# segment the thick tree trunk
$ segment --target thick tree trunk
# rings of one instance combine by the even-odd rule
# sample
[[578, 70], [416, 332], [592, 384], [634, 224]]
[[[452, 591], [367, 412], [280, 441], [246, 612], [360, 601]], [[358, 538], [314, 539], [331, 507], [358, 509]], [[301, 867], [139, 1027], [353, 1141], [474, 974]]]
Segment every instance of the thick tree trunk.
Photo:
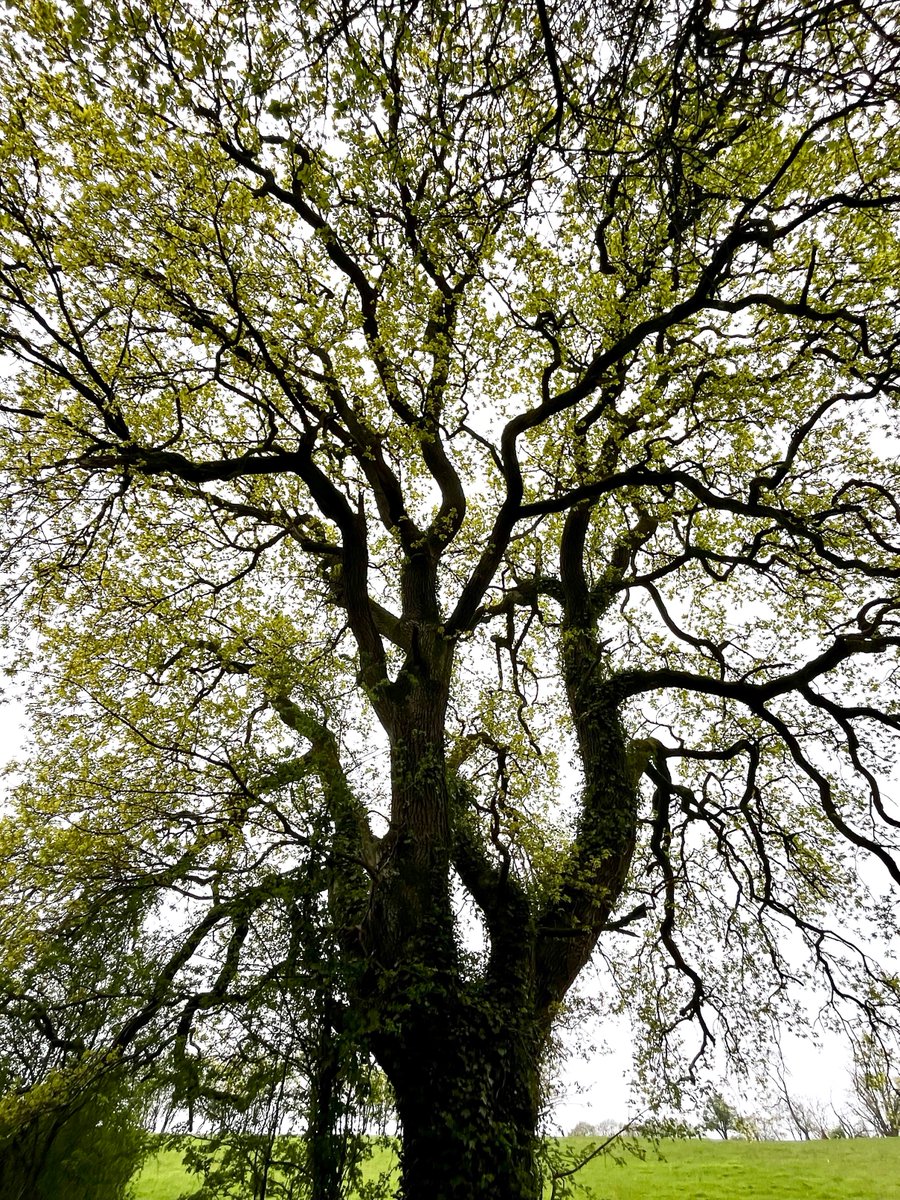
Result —
[[541, 1184], [536, 1155], [541, 1037], [536, 1029], [517, 1033], [521, 1015], [506, 1023], [499, 1013], [464, 1016], [448, 1009], [430, 1021], [416, 1020], [416, 1027], [383, 1047], [382, 1062], [393, 1084], [402, 1131], [400, 1197], [411, 1200], [540, 1200]]
[[452, 819], [443, 739], [451, 654], [427, 622], [412, 630], [421, 654], [418, 672], [401, 673], [394, 688], [394, 710], [388, 725], [391, 744], [392, 798], [390, 827], [382, 841], [360, 939], [368, 962], [360, 977], [361, 1002], [373, 1027], [369, 1043], [394, 1088], [401, 1131], [401, 1200], [541, 1200], [541, 1185], [537, 1159], [539, 1071], [549, 1023], [538, 1004], [535, 971], [535, 932], [529, 904], [521, 888], [482, 851], [483, 861], [469, 867], [483, 877], [478, 899], [489, 929], [491, 952], [482, 974], [474, 973], [460, 951], [458, 920], [451, 889], [451, 874], [460, 836]]

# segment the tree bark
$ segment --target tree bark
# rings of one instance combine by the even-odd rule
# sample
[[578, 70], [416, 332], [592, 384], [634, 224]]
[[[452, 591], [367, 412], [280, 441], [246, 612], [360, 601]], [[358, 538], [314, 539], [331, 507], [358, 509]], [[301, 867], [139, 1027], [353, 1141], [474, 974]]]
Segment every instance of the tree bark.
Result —
[[520, 1012], [505, 1014], [479, 1006], [478, 998], [469, 993], [422, 1013], [421, 1007], [399, 1036], [382, 1037], [378, 1055], [394, 1089], [402, 1131], [400, 1197], [408, 1200], [539, 1200], [542, 1188], [537, 1160], [537, 1130], [542, 1035]]
[[490, 902], [482, 895], [492, 950], [481, 971], [467, 964], [460, 947], [458, 921], [450, 885], [457, 819], [452, 811], [444, 744], [446, 683], [437, 670], [413, 684], [391, 728], [393, 784], [391, 828], [383, 839], [364, 936], [369, 956], [368, 1007], [375, 1021], [369, 1044], [394, 1089], [402, 1136], [400, 1196], [406, 1200], [539, 1200], [541, 1187], [536, 1155], [540, 1063], [548, 1029], [536, 1006], [534, 963], [535, 934], [525, 893], [485, 860], [492, 882]]

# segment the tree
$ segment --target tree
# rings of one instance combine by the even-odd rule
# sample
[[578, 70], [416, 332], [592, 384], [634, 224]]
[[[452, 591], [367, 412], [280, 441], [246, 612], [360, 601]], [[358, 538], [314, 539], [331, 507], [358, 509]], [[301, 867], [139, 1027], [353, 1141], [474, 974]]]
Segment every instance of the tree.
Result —
[[134, 1075], [120, 1052], [108, 1047], [108, 1032], [131, 1013], [130, 989], [138, 978], [140, 925], [124, 901], [112, 919], [101, 914], [76, 942], [66, 930], [58, 939], [49, 940], [41, 926], [52, 924], [38, 906], [21, 902], [35, 878], [17, 878], [19, 864], [15, 857], [4, 866], [8, 877], [0, 919], [0, 1194], [12, 1200], [51, 1200], [63, 1194], [75, 1200], [123, 1200], [132, 1176], [151, 1151], [145, 1125], [152, 1096], [145, 1079]]
[[792, 1093], [782, 1073], [779, 1077], [779, 1087], [784, 1113], [790, 1134], [798, 1140], [811, 1140], [825, 1138], [829, 1125], [833, 1124], [834, 1114], [828, 1112], [822, 1102], [805, 1098]]
[[129, 1194], [130, 1181], [150, 1153], [150, 1142], [143, 1122], [147, 1113], [147, 1097], [142, 1088], [122, 1073], [116, 1062], [100, 1055], [100, 1060], [87, 1058], [67, 1068], [48, 1069], [40, 1080], [26, 1088], [3, 1072], [0, 1078], [4, 1093], [0, 1099], [0, 1188], [8, 1200], [51, 1200], [62, 1193], [76, 1200], [121, 1200]]
[[773, 1081], [775, 1085], [774, 1122], [775, 1137], [786, 1128], [787, 1134], [797, 1140], [813, 1140], [840, 1137], [854, 1137], [863, 1136], [863, 1132], [853, 1120], [852, 1115], [824, 1102], [821, 1098], [812, 1098], [798, 1094], [791, 1089], [782, 1065], [773, 1071]]
[[568, 1136], [573, 1137], [595, 1137], [599, 1136], [601, 1131], [598, 1126], [594, 1123], [582, 1120], [578, 1122], [570, 1131]]
[[742, 1119], [740, 1115], [725, 1099], [720, 1092], [713, 1092], [709, 1097], [704, 1109], [704, 1128], [719, 1134], [723, 1140], [728, 1140], [730, 1133], [740, 1129]]
[[[133, 1176], [150, 1154], [150, 1143], [142, 1122], [145, 1112], [139, 1090], [129, 1086], [129, 1080], [109, 1074], [99, 1083], [90, 1070], [85, 1075], [89, 1085], [80, 1097], [54, 1095], [42, 1111], [28, 1114], [31, 1119], [7, 1138], [5, 1127], [0, 1134], [0, 1182], [9, 1200], [50, 1200], [63, 1194], [75, 1200], [122, 1200], [131, 1195], [130, 1185]], [[64, 1087], [72, 1081], [53, 1080]]]
[[896, 10], [878, 0], [496, 3], [269, 4], [268, 0], [26, 0], [3, 12], [0, 215], [5, 608], [11, 668], [34, 673], [35, 748], [4, 831], [17, 921], [37, 919], [46, 941], [77, 940], [124, 910], [143, 921], [141, 951], [105, 1028], [109, 1049], [190, 1080], [195, 1103], [240, 1103], [244, 1021], [275, 1064], [292, 1014], [303, 1024], [317, 995], [353, 1054], [378, 1061], [397, 1097], [404, 1200], [539, 1196], [536, 1139], [544, 1052], [570, 989], [597, 950], [613, 968], [670, 1076], [681, 1080], [714, 1038], [752, 1059], [754, 1030], [786, 1011], [797, 960], [780, 952], [780, 933], [791, 928], [834, 997], [865, 999], [876, 964], [854, 948], [853, 920], [886, 913], [858, 886], [858, 854], [898, 884], [897, 817], [880, 785], [897, 736], [898, 472], [891, 441], [897, 406], [898, 167]]
[[892, 1038], [890, 1032], [882, 1029], [862, 1032], [853, 1039], [853, 1057], [852, 1086], [856, 1101], [856, 1113], [879, 1137], [900, 1137], [900, 1065], [897, 1054], [896, 1037]]

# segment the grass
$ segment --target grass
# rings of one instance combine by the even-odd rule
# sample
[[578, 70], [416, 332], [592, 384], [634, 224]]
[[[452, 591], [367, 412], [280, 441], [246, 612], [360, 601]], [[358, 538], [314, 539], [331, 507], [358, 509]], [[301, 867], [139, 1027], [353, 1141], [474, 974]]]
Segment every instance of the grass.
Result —
[[900, 1200], [900, 1139], [837, 1139], [817, 1142], [665, 1141], [657, 1149], [647, 1145], [644, 1161], [628, 1156], [621, 1165], [607, 1155], [588, 1164], [579, 1178], [597, 1200], [817, 1200]]
[[[644, 1160], [625, 1154], [621, 1163], [606, 1155], [588, 1164], [578, 1177], [593, 1200], [900, 1200], [900, 1139], [835, 1140], [822, 1142], [665, 1141], [656, 1148], [646, 1143]], [[147, 1164], [135, 1184], [135, 1200], [173, 1200], [190, 1188], [190, 1177], [184, 1172], [177, 1152], [164, 1152]], [[567, 1147], [586, 1152], [590, 1145], [589, 1139], [567, 1139]]]
[[190, 1180], [181, 1163], [181, 1155], [174, 1151], [163, 1151], [148, 1160], [133, 1185], [135, 1200], [173, 1200], [188, 1188]]

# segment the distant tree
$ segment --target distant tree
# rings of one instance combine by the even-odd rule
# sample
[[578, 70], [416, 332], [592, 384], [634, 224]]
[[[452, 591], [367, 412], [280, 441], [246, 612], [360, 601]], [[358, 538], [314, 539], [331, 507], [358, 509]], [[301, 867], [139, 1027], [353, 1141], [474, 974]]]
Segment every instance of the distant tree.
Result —
[[599, 1131], [597, 1126], [590, 1122], [582, 1120], [577, 1123], [570, 1131], [569, 1137], [596, 1137]]
[[[0, 8], [0, 638], [9, 668], [33, 679], [34, 744], [0, 829], [0, 994], [55, 1030], [101, 999], [93, 1048], [162, 1073], [186, 1108], [241, 1132], [241, 1171], [269, 1160], [244, 1154], [259, 1121], [272, 1138], [286, 1098], [255, 1084], [279, 1081], [309, 1141], [307, 1192], [346, 1190], [347, 1117], [375, 1059], [397, 1099], [402, 1200], [539, 1200], [542, 1088], [555, 1027], [598, 946], [643, 1028], [654, 1080], [684, 1082], [715, 1041], [733, 1058], [753, 1057], [753, 1029], [789, 1013], [799, 945], [834, 994], [861, 995], [875, 968], [859, 951], [860, 855], [900, 885], [896, 820], [878, 782], [900, 736], [900, 480], [895, 453], [900, 404], [900, 54], [895, 3], [879, 0], [60, 0], [17, 0]], [[55, 981], [84, 946], [100, 946], [76, 990]], [[31, 946], [42, 947], [43, 977], [29, 970]]]
[[879, 1137], [900, 1137], [900, 1047], [896, 1038], [884, 1030], [869, 1030], [853, 1038], [852, 1086], [855, 1099], [856, 1112]]
[[785, 1136], [785, 1123], [782, 1112], [776, 1107], [769, 1105], [762, 1109], [758, 1109], [753, 1115], [741, 1117], [740, 1131], [749, 1139], [763, 1141], [771, 1141], [782, 1140]]
[[813, 1101], [798, 1096], [785, 1093], [784, 1103], [787, 1122], [795, 1137], [801, 1140], [811, 1140], [824, 1137], [828, 1121], [828, 1117], [823, 1107]]
[[132, 1177], [152, 1150], [145, 1124], [148, 1097], [145, 1090], [122, 1070], [85, 1061], [50, 1072], [31, 1088], [8, 1091], [0, 1097], [0, 1196], [8, 1200], [126, 1200]]
[[849, 1137], [858, 1136], [860, 1129], [854, 1124], [851, 1114], [842, 1111], [820, 1099], [816, 1099], [800, 1095], [792, 1089], [783, 1070], [777, 1070], [774, 1075], [778, 1106], [785, 1125], [794, 1138], [801, 1140], [814, 1140], [825, 1139], [835, 1136]]
[[54, 914], [17, 903], [18, 888], [7, 887], [0, 913], [0, 1197], [9, 1200], [123, 1200], [131, 1176], [150, 1151], [145, 1122], [154, 1093], [152, 1082], [134, 1072], [121, 1051], [109, 1046], [111, 1030], [132, 1011], [128, 993], [140, 975], [140, 924], [124, 905], [106, 920], [98, 916], [80, 937], [47, 937], [47, 929], [54, 926]]
[[765, 1139], [763, 1124], [754, 1114], [742, 1114], [738, 1115], [734, 1125], [735, 1132], [740, 1136], [748, 1140], [760, 1141]]
[[740, 1131], [742, 1119], [737, 1110], [730, 1105], [720, 1093], [714, 1091], [706, 1101], [703, 1112], [704, 1128], [717, 1133], [727, 1141], [731, 1133]]
[[635, 1130], [640, 1136], [655, 1139], [686, 1139], [701, 1137], [701, 1130], [698, 1126], [673, 1115], [660, 1115], [637, 1125]]

